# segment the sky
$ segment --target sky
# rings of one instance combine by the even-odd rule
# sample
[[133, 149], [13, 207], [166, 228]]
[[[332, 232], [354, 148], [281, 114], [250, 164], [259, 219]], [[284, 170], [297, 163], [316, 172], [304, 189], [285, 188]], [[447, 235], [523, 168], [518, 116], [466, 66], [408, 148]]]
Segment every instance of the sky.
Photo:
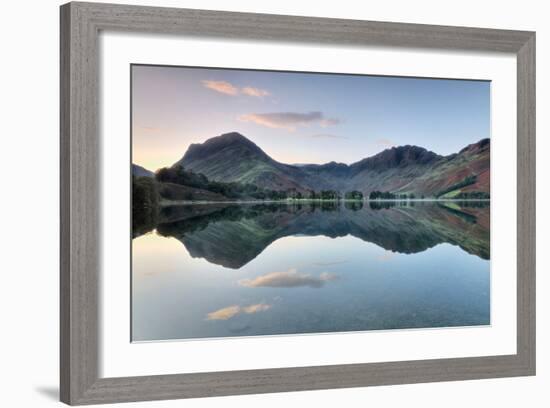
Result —
[[333, 161], [350, 164], [394, 146], [416, 145], [443, 155], [455, 153], [467, 145], [490, 136], [490, 81], [479, 81], [285, 72], [132, 65], [132, 162], [153, 171], [164, 166], [170, 166], [182, 157], [190, 144], [203, 142], [212, 137], [235, 131], [250, 139], [275, 160], [288, 164], [323, 163]]

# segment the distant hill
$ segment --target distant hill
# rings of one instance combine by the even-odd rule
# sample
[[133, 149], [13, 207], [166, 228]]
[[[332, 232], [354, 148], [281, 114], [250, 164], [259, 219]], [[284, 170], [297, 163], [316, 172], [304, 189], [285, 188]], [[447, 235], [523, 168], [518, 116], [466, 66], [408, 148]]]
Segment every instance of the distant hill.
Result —
[[182, 158], [175, 164], [197, 173], [202, 173], [211, 180], [223, 182], [233, 182], [254, 184], [262, 188], [274, 190], [284, 190], [295, 189], [302, 192], [327, 189], [343, 192], [354, 190], [360, 191], [366, 196], [374, 190], [421, 196], [447, 196], [475, 192], [490, 193], [490, 139], [484, 139], [474, 144], [467, 146], [459, 152], [448, 156], [442, 156], [418, 146], [403, 146], [387, 149], [371, 157], [366, 158], [350, 165], [333, 162], [322, 164], [307, 164], [293, 165], [281, 163], [273, 159], [254, 143], [239, 133], [233, 132], [214, 137], [201, 144], [192, 144]]
[[137, 177], [149, 177], [153, 178], [154, 177], [154, 173], [148, 170], [141, 166], [134, 164], [132, 164], [132, 175], [136, 176]]

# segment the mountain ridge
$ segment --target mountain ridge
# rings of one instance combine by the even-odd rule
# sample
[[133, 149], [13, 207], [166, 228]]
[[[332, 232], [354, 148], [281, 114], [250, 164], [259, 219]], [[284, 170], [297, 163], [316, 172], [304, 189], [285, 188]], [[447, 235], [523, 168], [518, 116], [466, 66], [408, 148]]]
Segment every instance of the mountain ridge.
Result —
[[153, 178], [155, 174], [151, 171], [143, 167], [136, 164], [132, 164], [131, 168], [131, 172], [133, 176], [140, 177], [148, 177]]
[[303, 164], [297, 165], [281, 163], [272, 158], [256, 144], [238, 132], [230, 132], [209, 139], [204, 142], [190, 145], [185, 154], [173, 166], [182, 166], [186, 169], [204, 175], [213, 181], [254, 184], [260, 187], [273, 190], [294, 190], [302, 192], [327, 189], [342, 192], [352, 190], [357, 190], [367, 194], [374, 190], [434, 196], [457, 185], [462, 184], [467, 180], [469, 184], [460, 187], [460, 192], [477, 192], [490, 193], [490, 139], [482, 139], [463, 148], [459, 152], [443, 156], [419, 146], [409, 145], [388, 148], [374, 155], [350, 164], [340, 163], [333, 161], [322, 164]]

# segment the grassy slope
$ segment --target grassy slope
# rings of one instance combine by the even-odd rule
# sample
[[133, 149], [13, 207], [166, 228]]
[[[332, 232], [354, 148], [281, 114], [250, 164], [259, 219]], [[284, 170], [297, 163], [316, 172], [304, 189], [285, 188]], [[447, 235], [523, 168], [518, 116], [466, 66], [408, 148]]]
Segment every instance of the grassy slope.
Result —
[[458, 183], [467, 177], [473, 175], [477, 175], [477, 179], [476, 183], [448, 193], [448, 194], [455, 195], [462, 191], [475, 191], [490, 192], [490, 153], [489, 148], [481, 151], [465, 152], [450, 159], [444, 159], [437, 163], [425, 172], [410, 182], [398, 188], [396, 192], [408, 193], [411, 192], [421, 192], [427, 195], [433, 195], [453, 185]]
[[357, 190], [367, 194], [374, 190], [430, 196], [434, 196], [441, 191], [474, 174], [478, 176], [477, 182], [473, 185], [464, 188], [460, 191], [475, 191], [490, 192], [489, 160], [490, 156], [490, 144], [477, 143], [469, 146], [454, 156], [444, 158], [432, 164], [426, 165], [409, 165], [405, 167], [396, 167], [381, 171], [371, 170], [364, 170], [350, 178], [344, 175], [328, 173], [317, 174], [313, 171], [307, 171], [295, 166], [283, 164], [271, 159], [265, 154], [258, 155], [240, 146], [229, 145], [209, 155], [186, 162], [184, 166], [198, 173], [202, 173], [212, 180], [227, 182], [252, 183], [267, 189], [280, 190], [296, 189], [302, 191], [310, 189], [318, 190], [331, 189], [342, 192]]
[[172, 200], [179, 201], [186, 200], [209, 201], [221, 201], [228, 200], [226, 196], [209, 191], [171, 183], [157, 183], [160, 195], [163, 200]]

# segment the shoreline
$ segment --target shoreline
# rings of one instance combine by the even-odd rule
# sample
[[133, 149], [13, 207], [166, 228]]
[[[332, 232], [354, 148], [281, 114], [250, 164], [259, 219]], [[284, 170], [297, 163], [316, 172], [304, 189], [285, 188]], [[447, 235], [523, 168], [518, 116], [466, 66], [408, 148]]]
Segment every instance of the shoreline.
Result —
[[228, 204], [237, 204], [241, 205], [252, 204], [287, 204], [320, 203], [337, 203], [341, 202], [356, 203], [408, 202], [490, 202], [492, 199], [440, 199], [432, 198], [428, 199], [377, 199], [373, 200], [367, 199], [360, 200], [346, 199], [335, 200], [307, 199], [296, 199], [274, 200], [235, 200], [217, 201], [195, 200], [175, 200], [171, 201], [167, 200], [163, 200], [159, 202], [159, 207], [164, 207], [190, 205], [205, 205]]

